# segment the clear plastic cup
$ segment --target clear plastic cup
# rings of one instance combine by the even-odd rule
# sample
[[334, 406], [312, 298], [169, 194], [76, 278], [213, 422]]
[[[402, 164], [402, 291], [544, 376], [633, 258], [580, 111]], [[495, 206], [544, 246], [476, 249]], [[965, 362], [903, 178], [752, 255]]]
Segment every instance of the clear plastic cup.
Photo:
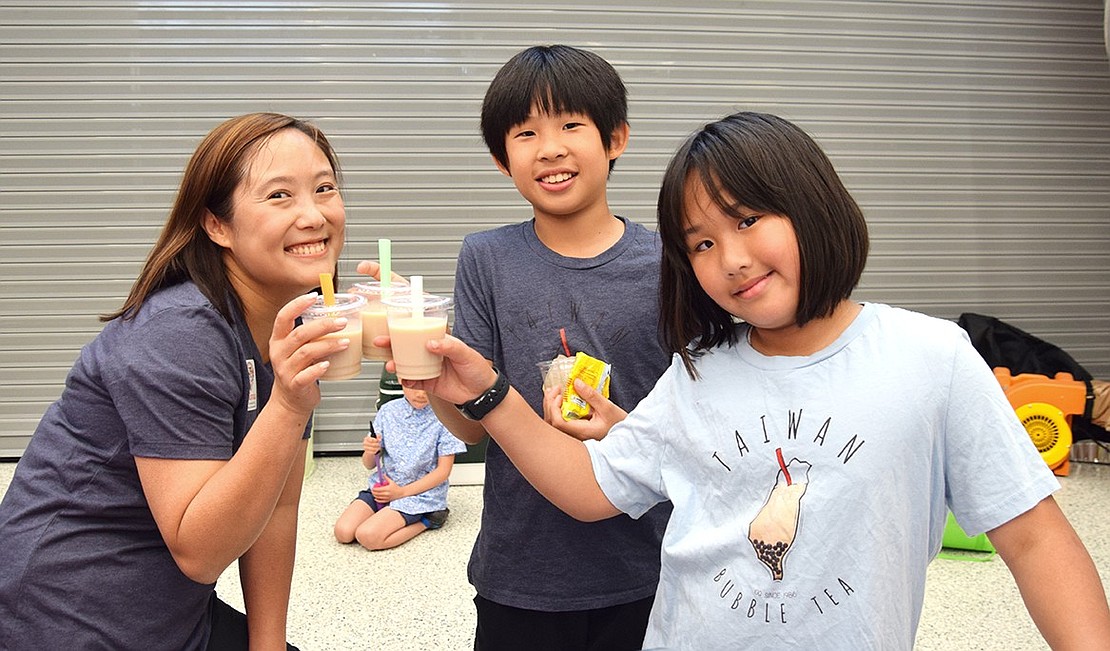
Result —
[[360, 344], [362, 340], [362, 321], [360, 314], [366, 303], [366, 298], [358, 294], [344, 293], [336, 293], [334, 306], [325, 306], [323, 296], [317, 298], [316, 302], [301, 314], [302, 321], [324, 318], [347, 317], [347, 323], [343, 330], [325, 335], [322, 339], [336, 339], [349, 338], [352, 344], [345, 350], [338, 352], [326, 358], [332, 363], [321, 379], [340, 380], [356, 377], [361, 371], [362, 352]]
[[445, 338], [448, 319], [448, 312], [452, 302], [451, 297], [428, 294], [421, 295], [422, 310], [414, 315], [414, 296], [412, 292], [381, 299], [387, 309], [387, 318], [397, 376], [401, 379], [420, 380], [438, 377], [442, 369], [442, 357], [427, 351], [426, 341]]
[[383, 335], [389, 335], [386, 307], [382, 300], [385, 296], [400, 295], [409, 293], [409, 286], [393, 282], [383, 290], [381, 283], [377, 281], [369, 281], [353, 284], [347, 292], [364, 296], [367, 302], [361, 313], [362, 327], [362, 357], [368, 360], [387, 361], [393, 358], [391, 347], [380, 347], [373, 344], [375, 337]]
[[575, 361], [574, 355], [569, 357], [560, 355], [553, 359], [539, 362], [536, 364], [540, 371], [543, 384], [542, 388], [545, 394], [551, 387], [558, 387], [565, 390], [568, 382], [570, 372], [574, 365]]

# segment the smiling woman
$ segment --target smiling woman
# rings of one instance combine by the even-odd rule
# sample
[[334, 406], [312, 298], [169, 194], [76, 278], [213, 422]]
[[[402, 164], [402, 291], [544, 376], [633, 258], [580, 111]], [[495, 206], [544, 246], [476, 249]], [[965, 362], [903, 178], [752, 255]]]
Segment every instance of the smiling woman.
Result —
[[[0, 648], [232, 649], [283, 644], [294, 555], [297, 515], [311, 412], [321, 400], [317, 381], [329, 366], [323, 358], [350, 345], [346, 340], [322, 337], [341, 328], [332, 318], [296, 325], [295, 319], [311, 302], [320, 274], [334, 271], [343, 243], [345, 217], [336, 158], [325, 136], [310, 124], [279, 114], [257, 113], [229, 119], [206, 136], [186, 167], [173, 209], [128, 298], [72, 366], [64, 393], [44, 414], [0, 507], [0, 619], [5, 622]], [[238, 559], [246, 616], [218, 600], [213, 589], [216, 578]]]
[[[268, 136], [258, 147], [257, 152], [245, 169], [245, 177], [232, 194], [232, 214], [220, 215], [206, 210], [202, 225], [212, 241], [224, 249], [224, 263], [231, 283], [241, 301], [261, 303], [254, 306], [258, 311], [274, 312], [292, 298], [317, 285], [320, 273], [333, 273], [343, 244], [345, 213], [333, 161], [310, 136], [295, 128], [287, 128]], [[260, 351], [266, 356], [266, 341], [258, 341]]]

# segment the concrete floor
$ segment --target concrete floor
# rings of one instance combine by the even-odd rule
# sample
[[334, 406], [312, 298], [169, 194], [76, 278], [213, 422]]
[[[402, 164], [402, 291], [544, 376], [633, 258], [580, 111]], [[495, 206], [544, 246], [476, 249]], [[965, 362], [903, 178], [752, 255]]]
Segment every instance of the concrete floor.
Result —
[[[481, 505], [481, 486], [451, 486], [449, 500], [452, 515], [443, 529], [426, 532], [397, 549], [371, 553], [355, 545], [340, 545], [332, 536], [332, 523], [366, 481], [366, 474], [357, 457], [317, 457], [314, 472], [307, 478], [302, 501], [298, 555], [289, 622], [289, 639], [304, 651], [362, 649], [463, 651], [471, 648], [474, 622], [473, 589], [466, 581], [466, 564], [478, 527]], [[995, 650], [1018, 651], [1047, 649], [1026, 612], [1004, 562], [997, 558], [986, 562], [936, 559], [930, 566], [924, 610], [915, 648], [921, 650]], [[1110, 584], [1110, 466], [1073, 463], [1071, 476], [1061, 478], [1062, 488], [1055, 496], [1090, 550], [1105, 584]], [[242, 608], [236, 569], [233, 565], [218, 582], [218, 593], [229, 603]], [[0, 489], [6, 489], [16, 464], [0, 462]]]

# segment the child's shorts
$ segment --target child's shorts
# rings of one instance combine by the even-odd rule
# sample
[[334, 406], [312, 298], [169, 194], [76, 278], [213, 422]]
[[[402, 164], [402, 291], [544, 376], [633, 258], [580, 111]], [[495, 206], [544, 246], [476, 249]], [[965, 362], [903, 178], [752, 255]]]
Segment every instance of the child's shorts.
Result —
[[[447, 519], [449, 513], [449, 509], [442, 509], [444, 510], [430, 512], [417, 515], [410, 514], [399, 511], [395, 511], [402, 515], [406, 526], [420, 522], [424, 524], [427, 529], [437, 529], [443, 526]], [[379, 507], [370, 490], [361, 490], [357, 498], [368, 505], [375, 512], [379, 511]]]

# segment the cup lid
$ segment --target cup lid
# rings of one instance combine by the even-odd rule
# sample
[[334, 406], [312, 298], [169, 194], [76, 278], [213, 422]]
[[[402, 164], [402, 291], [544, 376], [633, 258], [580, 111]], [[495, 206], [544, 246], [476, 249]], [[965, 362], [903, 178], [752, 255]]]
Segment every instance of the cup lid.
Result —
[[[425, 293], [422, 296], [422, 302], [424, 310], [446, 310], [452, 305], [452, 297]], [[415, 296], [410, 293], [403, 293], [381, 298], [385, 305], [399, 308], [410, 309], [414, 303]]]
[[[348, 290], [349, 293], [365, 295], [370, 295], [376, 297], [382, 293], [382, 285], [380, 281], [374, 280], [368, 280], [360, 282], [353, 283]], [[410, 291], [410, 287], [404, 283], [393, 281], [388, 287], [389, 293], [405, 293]]]
[[324, 304], [324, 300], [323, 296], [317, 297], [316, 301], [303, 312], [302, 316], [309, 318], [321, 318], [337, 314], [343, 314], [360, 310], [366, 305], [367, 299], [362, 295], [351, 293], [335, 293], [335, 304], [330, 306]]

